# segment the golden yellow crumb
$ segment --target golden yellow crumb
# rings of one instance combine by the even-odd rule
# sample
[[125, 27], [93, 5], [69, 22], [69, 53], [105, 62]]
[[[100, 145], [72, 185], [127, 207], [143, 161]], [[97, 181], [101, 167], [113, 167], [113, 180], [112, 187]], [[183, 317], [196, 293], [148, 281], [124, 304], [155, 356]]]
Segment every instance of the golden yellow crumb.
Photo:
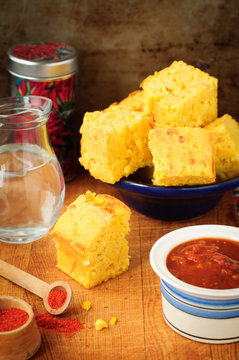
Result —
[[100, 330], [104, 329], [102, 328], [106, 328], [108, 327], [107, 323], [103, 320], [102, 319], [98, 319], [95, 323], [95, 327], [97, 331]]
[[84, 301], [82, 304], [82, 308], [87, 311], [91, 308], [92, 305], [91, 302], [87, 300], [88, 301]]
[[116, 317], [112, 317], [109, 322], [110, 325], [115, 325], [117, 320], [117, 318]]

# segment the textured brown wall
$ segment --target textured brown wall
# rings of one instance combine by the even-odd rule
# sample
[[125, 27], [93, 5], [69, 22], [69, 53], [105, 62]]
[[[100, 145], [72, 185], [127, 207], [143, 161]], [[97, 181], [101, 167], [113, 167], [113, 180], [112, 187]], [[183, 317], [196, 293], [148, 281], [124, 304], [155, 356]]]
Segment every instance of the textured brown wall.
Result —
[[5, 96], [7, 92], [7, 81], [6, 54], [9, 47], [20, 42], [39, 40], [47, 40], [67, 42], [79, 51], [79, 96], [81, 113], [103, 108], [115, 101], [122, 99], [130, 92], [138, 88], [141, 81], [148, 75], [167, 66], [174, 60], [183, 60], [206, 71], [219, 79], [219, 116], [227, 112], [239, 120], [239, 0], [233, 0], [121, 0], [0, 0], [0, 97]]

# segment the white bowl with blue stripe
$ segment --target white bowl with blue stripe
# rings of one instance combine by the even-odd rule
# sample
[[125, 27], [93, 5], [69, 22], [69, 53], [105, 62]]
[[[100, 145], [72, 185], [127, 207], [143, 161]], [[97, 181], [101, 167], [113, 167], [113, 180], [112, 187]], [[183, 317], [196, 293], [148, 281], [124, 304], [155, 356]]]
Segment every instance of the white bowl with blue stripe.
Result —
[[218, 238], [234, 240], [239, 242], [239, 228], [223, 225], [198, 225], [178, 229], [171, 232], [160, 238], [153, 246], [150, 253], [150, 263], [154, 271], [160, 278], [160, 285], [162, 297], [162, 303], [164, 319], [171, 328], [182, 335], [193, 340], [208, 343], [220, 344], [239, 341], [239, 288], [221, 290], [202, 288], [188, 284], [176, 278], [168, 269], [166, 265], [166, 260], [169, 253], [173, 248], [182, 243], [188, 241], [201, 238]]

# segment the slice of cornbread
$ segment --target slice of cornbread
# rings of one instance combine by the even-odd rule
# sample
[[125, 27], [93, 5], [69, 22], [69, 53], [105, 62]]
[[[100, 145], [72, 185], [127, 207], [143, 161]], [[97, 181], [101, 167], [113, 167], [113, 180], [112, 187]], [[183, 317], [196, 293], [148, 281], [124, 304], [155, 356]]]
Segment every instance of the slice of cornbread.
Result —
[[57, 267], [73, 278], [86, 288], [91, 288], [100, 283], [116, 276], [127, 270], [129, 265], [128, 243], [125, 237], [129, 230], [129, 221], [131, 213], [130, 209], [123, 203], [119, 200], [109, 195], [101, 194], [97, 195], [87, 190], [86, 194], [80, 195], [75, 201], [68, 206], [66, 211], [60, 216], [51, 233], [55, 242], [57, 251]]
[[118, 181], [123, 177], [135, 172], [138, 168], [150, 165], [152, 160], [151, 154], [148, 148], [148, 133], [151, 126], [151, 117], [140, 112], [121, 108], [117, 105], [111, 105], [110, 107], [102, 111], [87, 112], [84, 116], [83, 123], [80, 129], [82, 135], [81, 142], [81, 153], [80, 162], [90, 173], [94, 177], [108, 183], [114, 183]]
[[239, 126], [238, 122], [229, 115], [226, 114], [221, 117], [210, 123], [204, 128], [212, 131], [214, 136], [215, 150], [215, 162], [216, 174], [223, 180], [239, 176]]
[[163, 128], [151, 129], [149, 133], [149, 147], [153, 156], [154, 171], [153, 176], [153, 181], [154, 185], [173, 186], [194, 185], [211, 183], [215, 181], [214, 155], [213, 134], [209, 131], [204, 129], [198, 128], [181, 127], [169, 129]]
[[218, 80], [206, 73], [182, 61], [174, 61], [170, 66], [147, 77], [140, 85], [144, 89], [145, 105], [145, 111], [153, 115], [156, 127], [202, 127], [209, 123], [217, 118], [217, 90]]
[[130, 93], [127, 97], [120, 101], [118, 105], [122, 108], [126, 108], [131, 109], [137, 111], [144, 111], [144, 92], [140, 90], [136, 90], [136, 91]]

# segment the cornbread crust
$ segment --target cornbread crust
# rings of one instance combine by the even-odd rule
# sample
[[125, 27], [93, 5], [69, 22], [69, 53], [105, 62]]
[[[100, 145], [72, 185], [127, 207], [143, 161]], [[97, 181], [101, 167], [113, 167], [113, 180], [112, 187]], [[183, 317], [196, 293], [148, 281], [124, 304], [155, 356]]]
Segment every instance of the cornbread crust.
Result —
[[170, 66], [162, 70], [151, 75], [144, 79], [140, 86], [143, 88], [145, 100], [145, 111], [153, 116], [155, 123], [155, 127], [202, 127], [206, 125], [217, 118], [217, 94], [218, 80], [206, 73], [182, 61], [174, 61]]
[[154, 185], [167, 186], [178, 186], [189, 185], [208, 184], [215, 181], [214, 151], [213, 138], [213, 134], [209, 131], [199, 128], [182, 127], [169, 129], [163, 128], [159, 129], [151, 129], [149, 133], [149, 147], [152, 153], [154, 166], [153, 181]]
[[86, 194], [80, 195], [73, 203], [68, 206], [66, 211], [60, 216], [51, 233], [55, 242], [57, 251], [57, 267], [73, 278], [86, 288], [91, 288], [102, 282], [114, 277], [127, 270], [129, 266], [128, 243], [125, 237], [129, 230], [129, 221], [131, 213], [130, 209], [123, 203], [119, 200], [109, 195], [101, 194], [97, 194], [87, 191]]
[[131, 109], [135, 111], [139, 111], [143, 112], [144, 110], [144, 102], [145, 104], [144, 97], [144, 92], [140, 90], [135, 90], [137, 91], [132, 92], [125, 98], [118, 103], [118, 105], [122, 108], [126, 108]]
[[152, 157], [148, 147], [148, 133], [151, 126], [151, 117], [140, 112], [127, 109], [123, 109], [118, 106], [113, 104], [108, 108], [102, 111], [87, 112], [84, 116], [83, 123], [80, 129], [82, 135], [81, 142], [81, 156], [79, 160], [85, 169], [89, 170], [90, 174], [94, 177], [108, 183], [114, 183], [136, 171], [139, 168], [151, 165]]
[[214, 136], [215, 150], [215, 163], [216, 173], [220, 178], [224, 180], [239, 176], [239, 123], [228, 114], [226, 114], [212, 122], [205, 127], [205, 129], [212, 131]]

